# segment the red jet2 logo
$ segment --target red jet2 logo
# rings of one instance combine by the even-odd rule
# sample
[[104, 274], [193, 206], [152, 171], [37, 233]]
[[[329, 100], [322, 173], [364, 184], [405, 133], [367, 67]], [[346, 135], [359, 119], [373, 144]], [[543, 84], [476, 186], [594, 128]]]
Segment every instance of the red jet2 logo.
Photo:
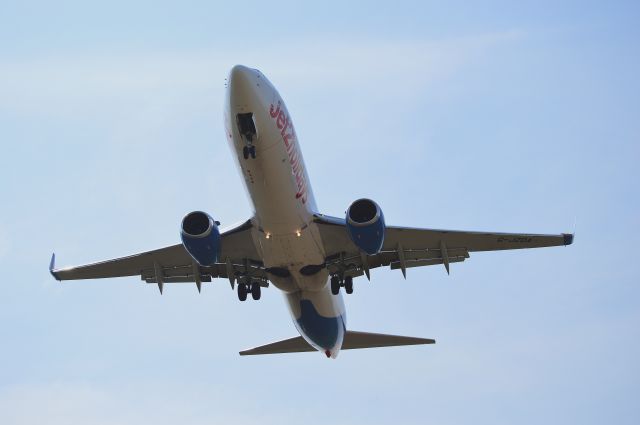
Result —
[[281, 131], [281, 135], [286, 148], [293, 174], [295, 178], [297, 188], [296, 199], [300, 199], [304, 205], [307, 200], [307, 192], [305, 174], [299, 150], [296, 142], [297, 138], [290, 118], [281, 108], [281, 101], [278, 101], [277, 106], [270, 104], [270, 115], [275, 121], [277, 126]]

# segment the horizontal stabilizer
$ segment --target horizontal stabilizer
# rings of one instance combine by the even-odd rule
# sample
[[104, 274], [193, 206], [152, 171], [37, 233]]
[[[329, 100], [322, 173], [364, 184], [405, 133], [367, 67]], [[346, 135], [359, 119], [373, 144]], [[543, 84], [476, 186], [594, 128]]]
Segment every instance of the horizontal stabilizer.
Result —
[[423, 338], [402, 336], [372, 333], [352, 331], [347, 331], [343, 343], [342, 350], [351, 349], [369, 348], [395, 346], [418, 345], [425, 344], [434, 344], [436, 340]]
[[285, 353], [302, 352], [317, 351], [300, 336], [297, 337], [291, 338], [242, 351], [238, 354], [243, 355], [247, 355], [274, 354]]
[[[346, 331], [342, 347], [343, 350], [394, 346], [416, 345], [427, 344], [434, 344], [436, 340], [422, 338], [372, 333], [352, 331]], [[302, 337], [298, 336], [242, 351], [241, 350], [240, 355], [251, 355], [272, 354], [316, 351], [313, 347], [308, 344]]]

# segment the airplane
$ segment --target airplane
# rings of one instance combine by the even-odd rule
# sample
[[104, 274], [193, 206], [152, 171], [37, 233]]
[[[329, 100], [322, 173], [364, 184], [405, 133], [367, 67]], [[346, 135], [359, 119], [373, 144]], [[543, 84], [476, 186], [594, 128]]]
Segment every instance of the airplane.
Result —
[[371, 199], [357, 199], [348, 207], [344, 219], [319, 213], [291, 116], [277, 90], [259, 70], [236, 64], [230, 71], [227, 82], [224, 118], [226, 137], [235, 156], [254, 208], [253, 216], [241, 224], [221, 231], [219, 222], [203, 211], [189, 212], [181, 222], [181, 243], [138, 254], [70, 268], [56, 268], [54, 252], [48, 270], [58, 281], [137, 276], [147, 283], [156, 283], [162, 295], [165, 283], [194, 282], [200, 293], [202, 284], [216, 278], [228, 279], [241, 302], [250, 295], [255, 301], [260, 299], [262, 289], [272, 285], [283, 292], [299, 336], [240, 351], [239, 355], [251, 355], [319, 351], [329, 358], [336, 358], [340, 350], [436, 343], [433, 339], [381, 334], [346, 330], [346, 311], [341, 292], [353, 294], [353, 279], [364, 275], [370, 280], [372, 268], [387, 267], [400, 270], [405, 279], [408, 268], [443, 264], [448, 274], [452, 263], [465, 261], [472, 252], [571, 245], [574, 234], [517, 234], [425, 229], [386, 225], [381, 207]]

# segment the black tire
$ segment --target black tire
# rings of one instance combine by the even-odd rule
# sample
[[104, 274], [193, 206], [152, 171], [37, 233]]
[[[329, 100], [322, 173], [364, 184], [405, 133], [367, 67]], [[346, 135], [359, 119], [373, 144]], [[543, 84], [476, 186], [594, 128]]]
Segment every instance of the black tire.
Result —
[[243, 149], [243, 155], [244, 159], [248, 159], [250, 154], [249, 149], [247, 146], [244, 146]]
[[338, 295], [338, 294], [340, 290], [340, 282], [338, 277], [336, 276], [332, 276], [331, 279], [331, 291], [333, 295]]
[[344, 285], [346, 293], [348, 294], [352, 294], [353, 292], [353, 277], [351, 276], [347, 276], [345, 279]]
[[249, 147], [249, 152], [252, 158], [255, 159], [256, 157], [256, 150], [254, 145], [253, 145]]
[[241, 301], [245, 301], [247, 298], [247, 285], [243, 284], [238, 284], [238, 290], [237, 288], [238, 294], [238, 299]]
[[259, 300], [261, 296], [261, 288], [259, 284], [257, 283], [253, 283], [251, 287], [251, 291], [252, 297], [254, 300]]

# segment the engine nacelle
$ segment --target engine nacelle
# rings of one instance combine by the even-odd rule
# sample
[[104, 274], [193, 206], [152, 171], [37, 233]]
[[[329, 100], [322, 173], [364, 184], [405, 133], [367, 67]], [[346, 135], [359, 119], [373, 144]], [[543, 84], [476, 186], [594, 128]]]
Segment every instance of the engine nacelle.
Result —
[[206, 213], [201, 211], [196, 211], [188, 214], [183, 218], [181, 226], [181, 236], [182, 242], [186, 250], [197, 263], [202, 266], [211, 266], [218, 262], [219, 252], [220, 254], [221, 238], [216, 221]]
[[385, 225], [383, 213], [379, 206], [372, 200], [363, 198], [352, 203], [348, 209], [346, 215], [346, 226], [350, 237], [356, 246], [369, 255], [373, 255], [379, 252], [382, 248], [385, 232]]

